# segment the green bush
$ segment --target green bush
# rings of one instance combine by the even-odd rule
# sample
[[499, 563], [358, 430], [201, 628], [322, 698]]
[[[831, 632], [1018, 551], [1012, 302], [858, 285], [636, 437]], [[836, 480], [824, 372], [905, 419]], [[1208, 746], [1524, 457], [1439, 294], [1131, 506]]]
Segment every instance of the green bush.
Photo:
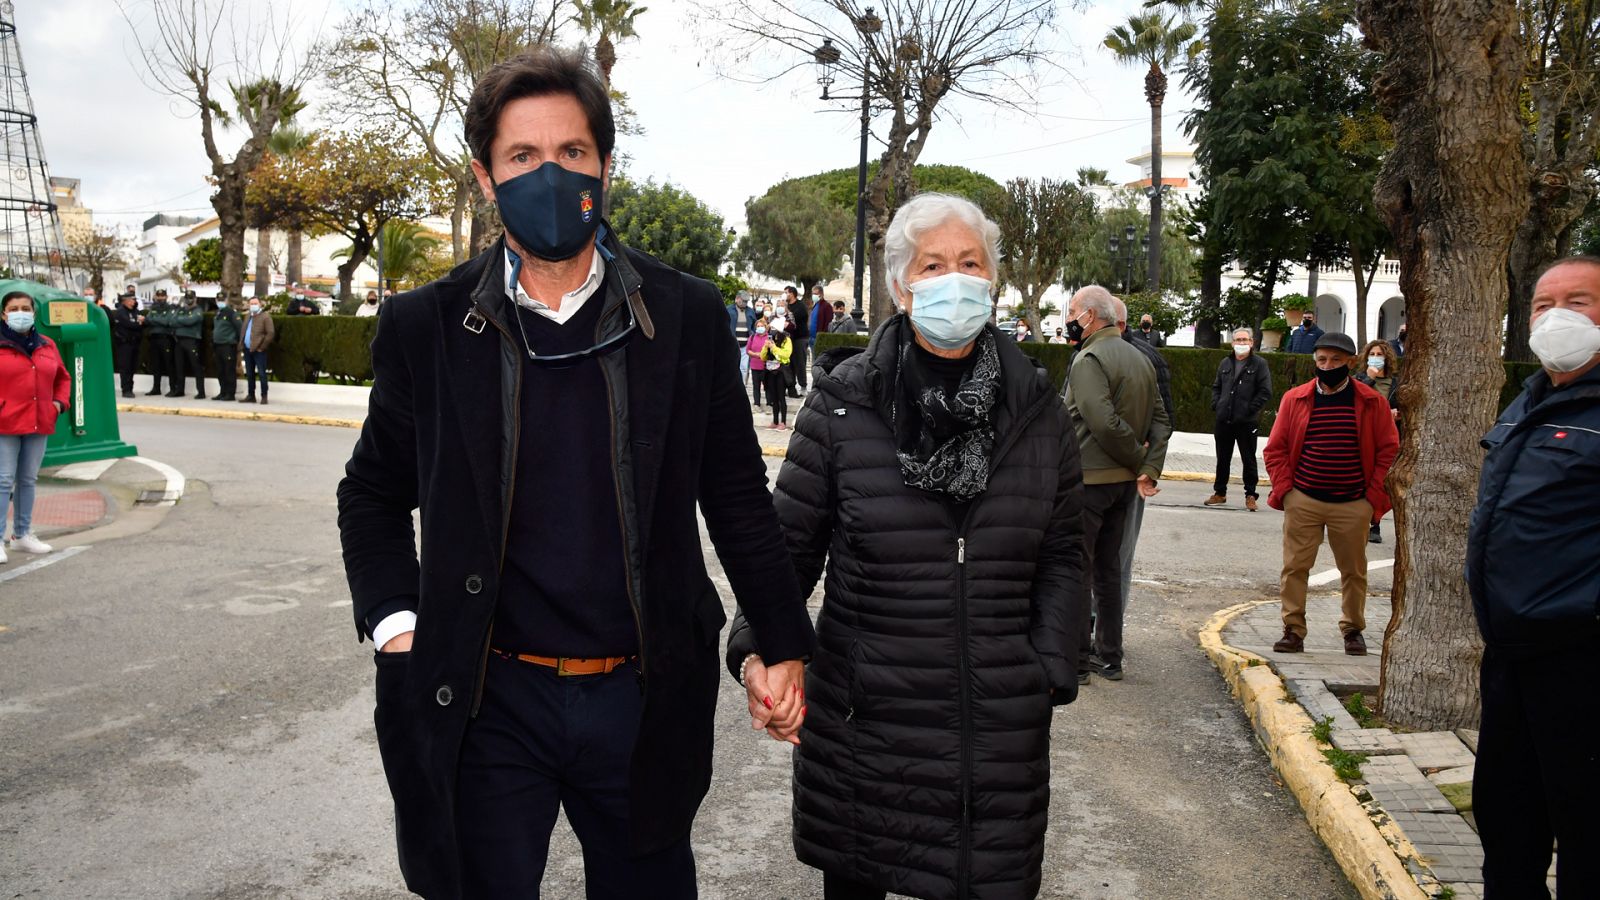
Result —
[[[1015, 345], [1027, 355], [1043, 363], [1048, 373], [1051, 382], [1059, 391], [1064, 389], [1066, 377], [1074, 350], [1069, 345], [1051, 344], [1040, 342], [1022, 342]], [[817, 336], [814, 351], [819, 355], [829, 349], [842, 346], [866, 347], [870, 339], [868, 335], [835, 333], [825, 333]]]
[[279, 316], [274, 318], [277, 338], [268, 350], [268, 358], [274, 380], [304, 383], [316, 382], [319, 372], [341, 379], [367, 381], [373, 378], [370, 347], [377, 325], [378, 317], [328, 316]]

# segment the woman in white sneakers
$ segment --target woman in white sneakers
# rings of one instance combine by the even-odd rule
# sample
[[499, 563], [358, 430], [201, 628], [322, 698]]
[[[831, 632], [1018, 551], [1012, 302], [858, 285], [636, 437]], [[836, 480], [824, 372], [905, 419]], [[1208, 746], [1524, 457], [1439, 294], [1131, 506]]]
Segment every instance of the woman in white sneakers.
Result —
[[[15, 508], [9, 549], [42, 555], [52, 549], [30, 532], [36, 481], [49, 435], [54, 432], [58, 416], [67, 408], [70, 396], [70, 377], [53, 342], [37, 332], [35, 301], [24, 291], [11, 291], [0, 302], [4, 314], [0, 321], [0, 525], [9, 506]], [[0, 562], [6, 562], [4, 550], [0, 550]]]

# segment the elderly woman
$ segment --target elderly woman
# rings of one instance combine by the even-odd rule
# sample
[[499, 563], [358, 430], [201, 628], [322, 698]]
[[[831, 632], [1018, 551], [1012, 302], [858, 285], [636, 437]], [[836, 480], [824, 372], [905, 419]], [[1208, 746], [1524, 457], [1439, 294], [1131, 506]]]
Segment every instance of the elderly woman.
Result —
[[[1398, 418], [1400, 377], [1399, 371], [1400, 357], [1390, 342], [1381, 339], [1369, 341], [1357, 360], [1355, 379], [1375, 389], [1390, 405], [1391, 415], [1396, 421], [1397, 429], [1403, 434]], [[1369, 526], [1369, 543], [1382, 543], [1380, 523], [1375, 519]]]
[[883, 898], [886, 890], [921, 898], [1029, 898], [1039, 889], [1048, 803], [1048, 740], [1052, 708], [1077, 696], [1075, 631], [1087, 613], [1082, 590], [1080, 513], [1083, 491], [1076, 442], [1055, 385], [990, 322], [998, 229], [971, 201], [923, 193], [900, 208], [886, 233], [886, 263], [901, 312], [881, 325], [865, 350], [830, 350], [817, 362], [821, 375], [798, 417], [777, 485], [776, 504], [802, 591], [809, 594], [827, 569], [815, 652], [801, 698], [769, 697], [759, 648], [740, 620], [730, 637], [729, 668], [745, 682], [755, 726], [795, 742], [793, 837], [798, 859], [823, 871], [825, 898]]

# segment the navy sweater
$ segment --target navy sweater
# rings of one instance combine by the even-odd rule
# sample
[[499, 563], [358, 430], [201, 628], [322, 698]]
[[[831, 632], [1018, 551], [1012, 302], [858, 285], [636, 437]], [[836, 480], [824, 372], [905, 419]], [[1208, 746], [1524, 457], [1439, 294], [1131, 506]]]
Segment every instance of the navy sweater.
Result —
[[[622, 526], [611, 458], [611, 429], [606, 385], [599, 361], [589, 359], [575, 365], [555, 367], [531, 362], [524, 365], [520, 404], [521, 421], [507, 554], [492, 641], [502, 651], [585, 658], [634, 655], [639, 643], [627, 588]], [[512, 304], [533, 350], [542, 355], [580, 351], [594, 344], [609, 284], [587, 300], [577, 315], [563, 325]]]

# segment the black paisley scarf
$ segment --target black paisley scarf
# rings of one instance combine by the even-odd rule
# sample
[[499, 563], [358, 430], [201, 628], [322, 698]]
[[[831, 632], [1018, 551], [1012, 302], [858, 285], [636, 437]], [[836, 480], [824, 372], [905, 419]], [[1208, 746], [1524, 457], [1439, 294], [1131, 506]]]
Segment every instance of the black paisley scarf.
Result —
[[977, 361], [952, 393], [925, 369], [909, 333], [899, 346], [892, 420], [904, 482], [908, 486], [949, 495], [958, 500], [971, 500], [986, 489], [996, 437], [991, 413], [1001, 393], [1001, 367], [994, 337], [986, 330], [978, 336], [974, 352]]

